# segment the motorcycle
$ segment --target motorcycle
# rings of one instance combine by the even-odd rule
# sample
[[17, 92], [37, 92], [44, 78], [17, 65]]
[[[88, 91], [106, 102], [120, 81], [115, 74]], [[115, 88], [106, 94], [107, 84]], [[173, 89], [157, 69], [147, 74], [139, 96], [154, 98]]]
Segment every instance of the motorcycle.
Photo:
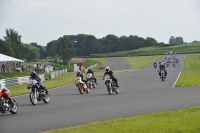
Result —
[[164, 81], [166, 77], [165, 78], [165, 74], [164, 70], [161, 70], [161, 77], [159, 77], [163, 80], [161, 81]]
[[110, 95], [112, 95], [112, 92], [116, 92], [118, 95], [119, 91], [119, 90], [114, 81], [113, 82], [109, 75], [105, 75], [104, 79], [105, 81], [106, 87], [107, 85], [107, 90]]
[[78, 88], [79, 91], [82, 95], [84, 92], [89, 93], [89, 90], [86, 84], [84, 84], [86, 83], [82, 81], [80, 76], [77, 76], [76, 79], [75, 83]]
[[10, 99], [12, 99], [14, 103], [13, 107], [12, 108], [10, 101], [9, 103], [9, 99], [3, 97], [3, 93], [0, 93], [0, 112], [3, 114], [9, 111], [11, 114], [16, 114], [18, 111], [18, 104], [17, 106], [18, 102], [17, 102], [12, 98]]
[[173, 62], [173, 66], [175, 69], [175, 62]]
[[155, 63], [154, 66], [155, 70], [157, 67], [157, 65]]
[[92, 76], [92, 73], [89, 73], [86, 75], [88, 88], [92, 89], [93, 88], [91, 87], [96, 88], [96, 85]]
[[30, 100], [33, 105], [36, 105], [38, 101], [44, 100], [43, 101], [44, 103], [48, 103], [49, 101], [49, 95], [46, 94], [45, 90], [42, 89], [39, 85], [37, 81], [33, 79], [31, 79], [28, 84], [28, 85], [27, 89], [31, 89], [31, 91], [29, 95]]

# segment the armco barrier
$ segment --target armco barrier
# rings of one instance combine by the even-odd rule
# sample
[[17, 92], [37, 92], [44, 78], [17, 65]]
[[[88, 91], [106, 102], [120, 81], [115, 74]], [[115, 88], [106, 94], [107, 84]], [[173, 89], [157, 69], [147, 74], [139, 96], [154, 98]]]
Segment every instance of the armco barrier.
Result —
[[51, 73], [51, 79], [52, 79], [61, 75], [65, 73], [67, 73], [67, 69], [62, 69], [64, 70], [61, 70], [54, 72]]
[[[23, 76], [23, 77], [9, 78], [0, 80], [5, 86], [5, 87], [9, 88], [13, 86], [20, 85], [21, 84], [28, 83], [29, 79], [30, 81], [30, 76]], [[41, 77], [41, 78], [44, 82], [44, 74], [42, 74], [38, 76]]]

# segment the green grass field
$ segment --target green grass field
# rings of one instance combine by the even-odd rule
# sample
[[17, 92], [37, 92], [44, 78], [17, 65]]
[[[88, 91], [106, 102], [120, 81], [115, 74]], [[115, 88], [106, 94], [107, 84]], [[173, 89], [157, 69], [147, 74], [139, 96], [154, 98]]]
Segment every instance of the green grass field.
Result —
[[132, 68], [133, 69], [139, 69], [147, 66], [151, 64], [153, 64], [153, 62], [157, 61], [163, 57], [161, 56], [139, 56], [135, 57], [124, 57], [124, 59], [126, 59], [129, 65], [130, 64]]
[[186, 55], [186, 58], [184, 59], [183, 68], [180, 76], [175, 86], [177, 87], [188, 86], [200, 86], [200, 80], [199, 82], [200, 76], [200, 54], [193, 54], [189, 55]]
[[200, 69], [200, 54], [190, 54], [192, 55], [187, 55], [185, 59], [184, 60], [183, 69]]
[[111, 53], [97, 54], [93, 54], [90, 56], [95, 57], [100, 57], [117, 56], [123, 56], [121, 57], [131, 56], [148, 55], [164, 54], [170, 50], [171, 48], [174, 51], [178, 51], [176, 52], [181, 53], [185, 52], [183, 53], [196, 52], [200, 52], [200, 42], [196, 42], [198, 43], [191, 43], [190, 46], [186, 46], [185, 44], [172, 45], [174, 46], [167, 45], [164, 47], [163, 45], [162, 47], [156, 46], [142, 48], [134, 50], [128, 51], [123, 51]]
[[134, 117], [128, 118], [121, 118], [104, 122], [98, 122], [92, 123], [85, 125], [74, 127], [56, 130], [54, 130], [47, 133], [199, 133], [200, 131], [200, 125], [199, 127], [200, 119], [200, 107], [195, 107], [193, 108], [183, 109], [174, 111], [158, 112], [153, 113]]

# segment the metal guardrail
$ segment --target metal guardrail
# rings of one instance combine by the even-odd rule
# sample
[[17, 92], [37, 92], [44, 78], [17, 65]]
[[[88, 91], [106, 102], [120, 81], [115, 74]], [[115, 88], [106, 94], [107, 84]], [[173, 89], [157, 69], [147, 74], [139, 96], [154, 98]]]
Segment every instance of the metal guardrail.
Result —
[[52, 79], [61, 75], [65, 73], [67, 73], [67, 69], [62, 69], [64, 70], [61, 70], [54, 72], [51, 73], [51, 79]]
[[[15, 86], [26, 83], [28, 83], [29, 79], [30, 81], [30, 76], [22, 76], [24, 77], [20, 77], [12, 78], [2, 79], [0, 80], [4, 85], [6, 88], [11, 88], [9, 87]], [[44, 82], [44, 74], [40, 74], [42, 75], [38, 75]]]
[[[9, 87], [15, 86], [26, 83], [28, 83], [29, 79], [30, 81], [30, 76], [22, 76], [24, 77], [20, 77], [12, 78], [2, 79], [0, 80], [4, 85], [6, 88], [11, 88]], [[61, 70], [54, 72], [51, 73], [51, 79], [52, 79], [61, 75], [65, 73], [67, 73], [67, 69], [62, 69], [64, 70]], [[43, 82], [45, 79], [45, 78], [44, 74], [40, 74], [42, 75], [38, 75], [42, 80]], [[88, 70], [88, 68], [92, 68], [91, 69], [97, 66], [98, 64], [98, 63], [94, 65], [87, 68], [86, 70]]]

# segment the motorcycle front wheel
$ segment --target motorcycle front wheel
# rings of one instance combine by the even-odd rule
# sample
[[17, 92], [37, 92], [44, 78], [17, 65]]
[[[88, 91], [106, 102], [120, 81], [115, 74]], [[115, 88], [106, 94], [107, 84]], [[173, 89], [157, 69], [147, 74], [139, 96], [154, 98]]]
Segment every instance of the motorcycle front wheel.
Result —
[[107, 90], [110, 95], [112, 95], [112, 89], [109, 84], [108, 86], [107, 84]]
[[30, 98], [31, 103], [34, 105], [38, 104], [37, 103], [37, 98], [36, 98], [34, 93], [32, 91], [29, 96]]
[[6, 113], [6, 111], [3, 105], [5, 103], [2, 101], [0, 101], [0, 112], [2, 113]]
[[163, 75], [162, 76], [162, 81], [164, 81], [164, 79], [165, 79]]
[[79, 83], [78, 87], [78, 91], [79, 89], [80, 94], [83, 94], [83, 89], [81, 85]]

